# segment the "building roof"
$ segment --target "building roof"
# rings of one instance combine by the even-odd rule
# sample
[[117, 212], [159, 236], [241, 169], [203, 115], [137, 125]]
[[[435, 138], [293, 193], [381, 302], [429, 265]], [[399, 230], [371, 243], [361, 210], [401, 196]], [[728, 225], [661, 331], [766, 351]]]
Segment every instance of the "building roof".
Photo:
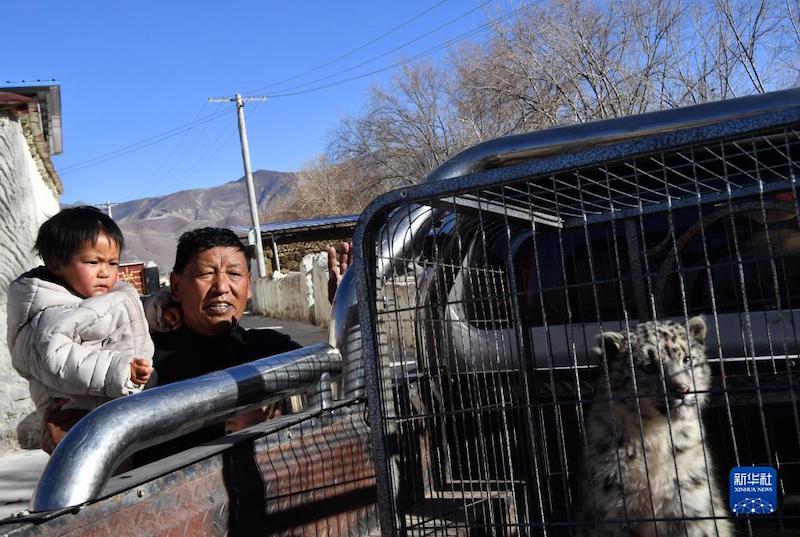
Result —
[[[0, 86], [0, 92], [15, 94], [36, 100], [41, 118], [41, 125], [42, 133], [49, 147], [50, 156], [63, 153], [62, 132], [62, 124], [60, 86], [56, 81], [45, 82], [38, 81], [33, 83], [22, 83], [11, 86]], [[17, 99], [16, 104], [22, 104]], [[9, 96], [5, 98], [11, 100]]]
[[25, 96], [10, 92], [0, 91], [0, 106], [9, 106], [26, 105], [27, 103], [34, 102], [33, 98]]
[[[326, 229], [349, 227], [355, 227], [360, 215], [345, 215], [341, 216], [333, 216], [310, 219], [276, 222], [272, 222], [260, 225], [262, 236], [267, 235], [273, 237], [278, 237], [308, 231], [316, 231]], [[240, 225], [229, 226], [240, 238], [247, 238], [251, 228], [250, 226]]]
[[58, 85], [45, 86], [24, 86], [0, 87], [0, 112], [13, 118], [19, 122], [37, 168], [43, 180], [58, 197], [63, 193], [63, 185], [51, 161], [51, 156], [61, 152], [62, 147], [61, 134], [60, 90]]

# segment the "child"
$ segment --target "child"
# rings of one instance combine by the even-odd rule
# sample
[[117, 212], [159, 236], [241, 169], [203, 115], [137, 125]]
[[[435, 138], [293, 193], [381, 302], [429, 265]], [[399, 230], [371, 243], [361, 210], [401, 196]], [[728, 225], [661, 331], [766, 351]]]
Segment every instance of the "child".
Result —
[[29, 381], [30, 395], [43, 419], [42, 448], [50, 454], [65, 433], [83, 416], [107, 400], [140, 391], [152, 373], [153, 345], [139, 296], [130, 284], [118, 281], [119, 256], [124, 243], [121, 231], [112, 219], [94, 207], [83, 206], [64, 209], [40, 226], [35, 246], [45, 264], [22, 275], [10, 284], [8, 306], [8, 340], [14, 368]]

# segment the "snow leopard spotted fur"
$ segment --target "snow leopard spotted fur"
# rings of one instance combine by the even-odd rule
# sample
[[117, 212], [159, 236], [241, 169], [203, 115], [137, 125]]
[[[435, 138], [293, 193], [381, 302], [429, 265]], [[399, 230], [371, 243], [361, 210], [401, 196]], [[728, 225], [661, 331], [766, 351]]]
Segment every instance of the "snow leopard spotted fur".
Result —
[[716, 481], [719, 477], [711, 459], [712, 455], [705, 444], [700, 413], [708, 398], [711, 376], [704, 349], [706, 325], [702, 317], [692, 317], [686, 325], [670, 321], [641, 323], [627, 333], [606, 332], [598, 335], [596, 351], [607, 360], [610, 382], [602, 372], [596, 386], [594, 400], [586, 418], [587, 445], [578, 479], [580, 535], [602, 537], [622, 536], [637, 537], [728, 537], [734, 534], [729, 520], [702, 517], [725, 517], [727, 513]]

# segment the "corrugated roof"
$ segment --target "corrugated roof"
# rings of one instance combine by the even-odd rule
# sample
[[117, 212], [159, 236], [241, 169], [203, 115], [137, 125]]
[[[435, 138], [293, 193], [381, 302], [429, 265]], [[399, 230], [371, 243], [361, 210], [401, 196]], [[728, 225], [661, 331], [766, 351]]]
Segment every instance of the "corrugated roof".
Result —
[[[311, 219], [276, 222], [272, 222], [260, 225], [261, 234], [270, 234], [277, 235], [302, 231], [308, 231], [320, 229], [353, 226], [356, 224], [360, 215], [348, 215], [324, 217]], [[251, 228], [250, 226], [239, 225], [229, 226], [239, 237], [246, 238]]]

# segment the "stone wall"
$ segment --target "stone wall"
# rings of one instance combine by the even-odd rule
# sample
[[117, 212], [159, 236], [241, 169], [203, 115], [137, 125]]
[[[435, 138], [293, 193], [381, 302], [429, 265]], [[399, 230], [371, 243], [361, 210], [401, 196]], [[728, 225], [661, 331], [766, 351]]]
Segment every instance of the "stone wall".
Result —
[[253, 297], [249, 308], [255, 313], [275, 318], [308, 322], [327, 327], [330, 320], [331, 308], [327, 296], [328, 273], [327, 268], [327, 252], [304, 255], [298, 267], [300, 270], [283, 273], [274, 273], [272, 277], [257, 279], [253, 285]]
[[[314, 232], [314, 239], [280, 238], [276, 239], [282, 272], [299, 271], [302, 259], [307, 255], [327, 251], [328, 246], [334, 246], [342, 241], [352, 241], [353, 228], [335, 228]], [[276, 267], [273, 261], [273, 254], [270, 239], [265, 239], [263, 245], [267, 268], [275, 271]]]
[[[41, 261], [33, 254], [33, 246], [39, 225], [47, 218], [59, 210], [58, 196], [60, 185], [58, 178], [50, 175], [49, 155], [42, 155], [33, 138], [36, 134], [29, 127], [32, 122], [28, 114], [0, 108], [0, 387], [0, 452], [18, 448], [21, 443], [25, 447], [33, 447], [32, 441], [38, 443], [36, 421], [33, 403], [29, 400], [27, 384], [12, 368], [6, 333], [7, 295], [9, 283], [23, 272], [37, 265]], [[24, 438], [17, 439], [17, 427], [28, 416], [22, 428]], [[34, 425], [28, 429], [27, 424]]]

